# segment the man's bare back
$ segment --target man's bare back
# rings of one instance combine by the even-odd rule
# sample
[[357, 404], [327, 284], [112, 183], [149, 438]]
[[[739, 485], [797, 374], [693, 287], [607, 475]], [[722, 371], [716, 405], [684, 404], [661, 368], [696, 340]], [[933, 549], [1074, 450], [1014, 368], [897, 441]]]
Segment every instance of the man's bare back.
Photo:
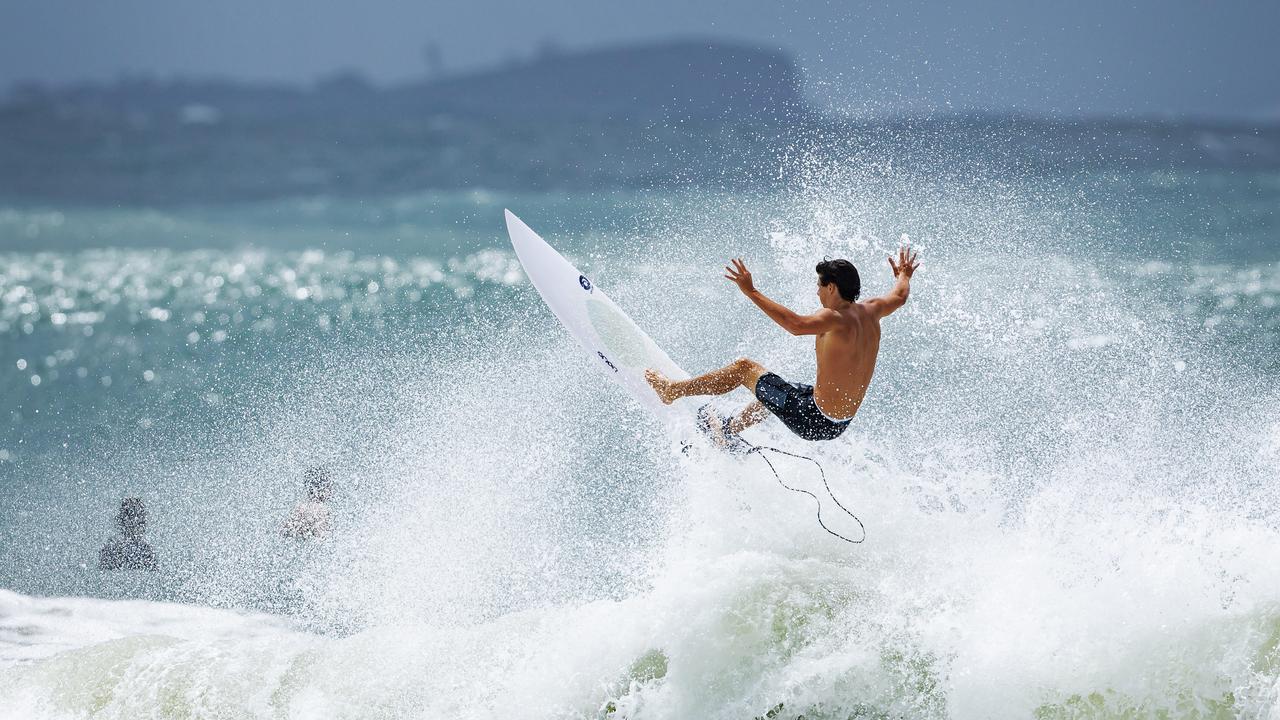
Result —
[[725, 275], [770, 318], [793, 335], [816, 335], [817, 377], [815, 386], [789, 383], [752, 360], [742, 358], [725, 367], [685, 381], [674, 382], [652, 369], [645, 376], [666, 404], [689, 395], [722, 395], [742, 385], [758, 397], [731, 422], [726, 421], [720, 433], [737, 432], [764, 419], [771, 412], [804, 439], [823, 440], [838, 438], [861, 406], [875, 369], [880, 340], [880, 320], [904, 305], [910, 293], [910, 278], [918, 265], [915, 254], [904, 247], [888, 261], [896, 279], [893, 289], [885, 295], [857, 303], [861, 285], [856, 269], [846, 260], [825, 261], [818, 265], [818, 297], [823, 307], [811, 315], [800, 315], [756, 291], [751, 274], [740, 259], [734, 260]]
[[875, 369], [880, 339], [880, 318], [861, 303], [852, 303], [848, 307], [835, 311], [840, 323], [837, 327], [817, 335], [815, 341], [817, 372], [814, 393], [815, 402], [824, 413], [833, 418], [849, 418], [855, 415], [866, 393]]

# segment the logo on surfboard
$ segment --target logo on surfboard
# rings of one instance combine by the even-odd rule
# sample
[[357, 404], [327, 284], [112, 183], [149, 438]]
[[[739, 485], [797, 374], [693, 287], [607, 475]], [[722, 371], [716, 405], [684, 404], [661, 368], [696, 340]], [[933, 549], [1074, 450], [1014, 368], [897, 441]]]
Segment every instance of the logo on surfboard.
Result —
[[580, 275], [578, 279], [579, 284], [584, 290], [588, 292], [592, 292], [593, 288], [592, 284], [588, 278], [584, 275]]
[[597, 354], [603, 361], [607, 366], [615, 372], [618, 372], [618, 368], [601, 352], [597, 350]]

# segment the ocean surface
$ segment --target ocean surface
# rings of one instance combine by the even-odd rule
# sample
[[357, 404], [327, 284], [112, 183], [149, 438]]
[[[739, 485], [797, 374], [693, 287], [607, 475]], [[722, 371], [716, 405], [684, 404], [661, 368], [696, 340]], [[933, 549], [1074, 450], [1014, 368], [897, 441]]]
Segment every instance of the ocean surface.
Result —
[[[0, 200], [0, 718], [1205, 718], [1280, 717], [1280, 170], [1262, 168], [1122, 167], [964, 175], [916, 162], [909, 170], [837, 155], [802, 159], [765, 189], [728, 192], [700, 187], [529, 193], [468, 190], [154, 206]], [[922, 258], [908, 306], [885, 321], [879, 368], [862, 412], [839, 442], [805, 445], [767, 421], [754, 437], [821, 461], [834, 494], [866, 523], [867, 542], [853, 547], [821, 532], [812, 499], [783, 490], [759, 458], [674, 450], [672, 438], [583, 355], [529, 286], [505, 238], [502, 210], [509, 207], [583, 268], [688, 371], [704, 371], [745, 354], [797, 382], [813, 378], [812, 344], [779, 331], [720, 275], [727, 257], [744, 257], [762, 291], [798, 309], [814, 308], [813, 264], [825, 256], [846, 256], [860, 266], [868, 295], [890, 288], [886, 257], [907, 234]], [[96, 562], [122, 497], [143, 498], [159, 571], [99, 571]], [[280, 528], [316, 464], [334, 475], [334, 532], [326, 540], [287, 540]], [[812, 465], [779, 459], [787, 484], [819, 490]], [[823, 509], [834, 530], [849, 522]]]

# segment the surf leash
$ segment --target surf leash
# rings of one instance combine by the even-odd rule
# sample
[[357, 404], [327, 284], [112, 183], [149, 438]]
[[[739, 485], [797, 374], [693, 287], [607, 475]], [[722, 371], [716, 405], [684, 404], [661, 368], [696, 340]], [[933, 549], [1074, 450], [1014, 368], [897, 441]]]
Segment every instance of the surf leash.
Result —
[[[851, 544], [859, 544], [865, 541], [867, 535], [865, 526], [860, 519], [836, 498], [829, 485], [823, 466], [814, 458], [770, 446], [754, 445], [730, 429], [731, 418], [718, 416], [707, 404], [698, 409], [697, 427], [711, 442], [731, 454], [742, 455], [757, 454], [767, 465], [777, 481], [784, 489], [807, 495], [814, 499], [817, 509], [816, 513], [818, 523], [828, 534]], [[766, 450], [782, 455], [809, 461], [817, 467], [825, 489], [831, 499], [841, 510], [858, 524], [862, 535], [860, 539], [854, 540], [830, 529], [821, 518], [822, 507], [820, 498], [814, 493], [807, 490], [790, 486], [784, 482], [772, 462], [763, 454]], [[713, 420], [719, 425], [720, 433], [718, 437], [711, 431]]]
[[[788, 490], [804, 494], [813, 498], [817, 507], [816, 515], [818, 523], [826, 532], [835, 537], [851, 544], [859, 544], [865, 541], [867, 536], [865, 526], [859, 518], [839, 501], [833, 493], [826, 478], [823, 466], [814, 458], [782, 450], [774, 447], [754, 445], [738, 437], [739, 441], [749, 446], [745, 454], [757, 454], [766, 464], [781, 486]], [[763, 454], [766, 450], [790, 457], [807, 460], [815, 465], [818, 469], [825, 489], [829, 497], [841, 510], [858, 524], [861, 532], [861, 537], [856, 540], [851, 539], [830, 529], [824, 522], [822, 518], [822, 507], [820, 499], [817, 495], [807, 490], [790, 486], [785, 483], [771, 461]]]

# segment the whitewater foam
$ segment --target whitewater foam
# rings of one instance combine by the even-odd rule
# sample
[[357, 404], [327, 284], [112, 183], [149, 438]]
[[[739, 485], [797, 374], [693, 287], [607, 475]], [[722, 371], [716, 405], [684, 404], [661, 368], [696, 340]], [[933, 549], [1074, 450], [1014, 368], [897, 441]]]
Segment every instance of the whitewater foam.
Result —
[[[118, 343], [116, 366], [136, 369], [120, 419], [97, 444], [74, 435], [38, 453], [18, 447], [5, 465], [29, 490], [7, 507], [8, 574], [29, 593], [148, 597], [222, 608], [1, 594], [0, 713], [20, 717], [160, 717], [165, 716], [722, 718], [1267, 716], [1277, 707], [1280, 594], [1275, 480], [1280, 406], [1248, 329], [1273, 327], [1274, 273], [1260, 268], [1229, 270], [1167, 257], [1157, 266], [1114, 252], [1080, 217], [1002, 189], [963, 188], [923, 200], [885, 170], [867, 187], [811, 188], [757, 205], [730, 224], [717, 204], [636, 230], [638, 242], [618, 249], [599, 236], [567, 240], [582, 266], [692, 371], [745, 354], [798, 378], [812, 371], [812, 349], [775, 330], [715, 275], [725, 249], [743, 247], [760, 286], [795, 307], [812, 306], [812, 258], [856, 251], [869, 293], [887, 286], [887, 271], [872, 271], [899, 230], [911, 230], [924, 260], [909, 306], [886, 322], [879, 373], [852, 430], [839, 442], [810, 447], [764, 426], [769, 441], [819, 457], [839, 498], [866, 521], [869, 541], [855, 549], [820, 532], [810, 499], [784, 491], [756, 458], [672, 454], [665, 437], [577, 354], [500, 251], [462, 253], [454, 263], [320, 255], [213, 253], [25, 258], [24, 301], [68, 317], [45, 337], [63, 339], [73, 312], [90, 312], [97, 341]], [[147, 496], [164, 573], [126, 579], [76, 567], [106, 536], [93, 523], [125, 491]], [[336, 474], [335, 537], [316, 547], [285, 543], [277, 525], [298, 490], [299, 472], [319, 456]], [[91, 352], [60, 360], [69, 343], [21, 357], [65, 373], [25, 392], [74, 397], [71, 369]], [[53, 289], [87, 259], [105, 299], [86, 292], [65, 309]], [[153, 362], [195, 330], [194, 364]], [[789, 483], [819, 488], [804, 462], [780, 461]], [[276, 319], [275, 328], [253, 330], [252, 307]], [[608, 267], [590, 267], [593, 253], [608, 251]], [[212, 342], [225, 313], [228, 339]]]

